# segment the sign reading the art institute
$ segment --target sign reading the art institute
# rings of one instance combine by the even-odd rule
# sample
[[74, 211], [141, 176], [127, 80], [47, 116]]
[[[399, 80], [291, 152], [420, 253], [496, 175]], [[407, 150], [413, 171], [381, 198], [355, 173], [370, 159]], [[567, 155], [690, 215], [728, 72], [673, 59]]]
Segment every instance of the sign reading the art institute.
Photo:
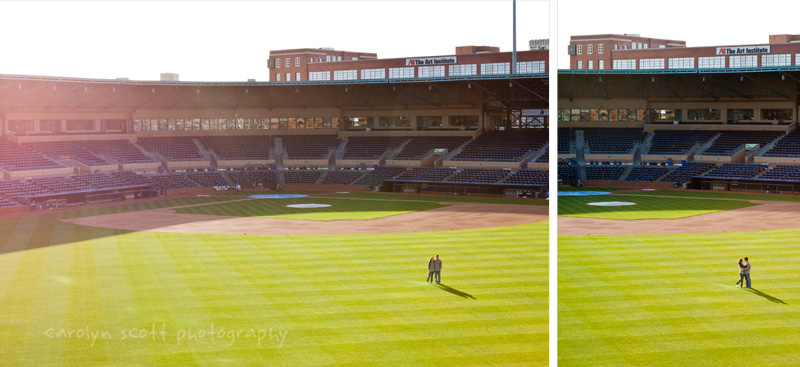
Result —
[[770, 53], [770, 45], [766, 45], [762, 46], [757, 46], [735, 47], [716, 47], [716, 55], [733, 55], [756, 54], [766, 54]]
[[406, 59], [406, 66], [428, 66], [432, 65], [457, 64], [457, 56], [448, 56], [450, 57], [426, 58], [422, 58]]

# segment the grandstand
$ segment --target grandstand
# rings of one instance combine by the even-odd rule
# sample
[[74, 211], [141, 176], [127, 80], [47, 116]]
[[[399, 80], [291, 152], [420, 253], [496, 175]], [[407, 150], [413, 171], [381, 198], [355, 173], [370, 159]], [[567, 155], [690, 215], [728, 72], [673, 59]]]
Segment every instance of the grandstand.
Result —
[[559, 164], [559, 178], [564, 182], [603, 186], [638, 187], [680, 187], [721, 190], [776, 191], [776, 184], [780, 182], [783, 192], [794, 191], [787, 184], [800, 186], [794, 166], [800, 164], [800, 134], [795, 99], [800, 82], [798, 70], [757, 72], [745, 69], [730, 70], [697, 68], [687, 73], [669, 69], [653, 71], [636, 69], [619, 70], [615, 67], [609, 70], [593, 70], [575, 69], [559, 71], [559, 119], [558, 160], [571, 164]]

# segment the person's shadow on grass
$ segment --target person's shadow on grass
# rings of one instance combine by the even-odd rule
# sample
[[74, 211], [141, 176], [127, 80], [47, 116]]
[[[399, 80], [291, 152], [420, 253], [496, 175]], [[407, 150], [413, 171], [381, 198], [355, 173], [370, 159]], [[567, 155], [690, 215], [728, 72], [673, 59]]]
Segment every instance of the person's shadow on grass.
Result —
[[441, 284], [437, 284], [438, 287], [443, 290], [455, 295], [465, 298], [476, 299], [475, 297], [470, 294], [460, 291], [440, 283]]
[[756, 289], [752, 288], [744, 288], [746, 291], [764, 298], [772, 302], [776, 303], [787, 304], [787, 303], [780, 299], [769, 295], [762, 292]]

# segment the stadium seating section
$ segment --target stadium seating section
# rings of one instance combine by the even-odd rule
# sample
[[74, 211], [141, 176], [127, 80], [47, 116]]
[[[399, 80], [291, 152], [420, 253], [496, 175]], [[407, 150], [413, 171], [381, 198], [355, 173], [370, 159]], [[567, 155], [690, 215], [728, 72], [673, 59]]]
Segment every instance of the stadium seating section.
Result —
[[522, 160], [524, 156], [531, 152], [540, 149], [547, 143], [548, 137], [546, 128], [528, 131], [489, 131], [476, 138], [465, 146], [462, 151], [453, 157], [452, 160], [457, 161], [479, 161], [502, 162], [517, 162]]

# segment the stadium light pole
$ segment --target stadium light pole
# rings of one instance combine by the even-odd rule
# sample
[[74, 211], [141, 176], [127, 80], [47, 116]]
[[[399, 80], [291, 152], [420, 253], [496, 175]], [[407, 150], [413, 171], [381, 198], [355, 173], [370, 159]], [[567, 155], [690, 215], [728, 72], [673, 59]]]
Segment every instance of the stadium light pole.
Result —
[[513, 29], [512, 58], [511, 73], [516, 74], [517, 53], [516, 50], [516, 0], [512, 0], [513, 5], [512, 8], [512, 25]]

